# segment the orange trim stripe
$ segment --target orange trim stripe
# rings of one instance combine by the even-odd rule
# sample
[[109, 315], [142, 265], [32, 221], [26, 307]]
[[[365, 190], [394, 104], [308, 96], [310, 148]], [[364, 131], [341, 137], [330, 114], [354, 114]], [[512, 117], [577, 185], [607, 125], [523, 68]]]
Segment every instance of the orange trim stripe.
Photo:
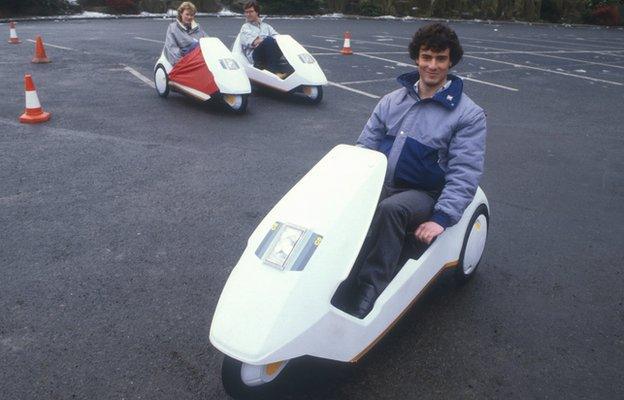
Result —
[[411, 308], [421, 296], [439, 276], [447, 269], [456, 268], [459, 264], [458, 260], [446, 263], [438, 272], [427, 284], [421, 291], [391, 324], [370, 344], [366, 348], [350, 361], [350, 362], [354, 363], [358, 361], [391, 330], [398, 322]]

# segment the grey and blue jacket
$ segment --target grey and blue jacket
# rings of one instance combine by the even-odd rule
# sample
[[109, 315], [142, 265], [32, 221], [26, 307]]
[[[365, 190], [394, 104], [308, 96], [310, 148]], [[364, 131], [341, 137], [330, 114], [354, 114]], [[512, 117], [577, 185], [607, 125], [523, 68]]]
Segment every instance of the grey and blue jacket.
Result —
[[175, 65], [180, 59], [199, 44], [199, 39], [207, 35], [200, 26], [194, 20], [190, 27], [186, 27], [178, 19], [169, 25], [166, 34], [164, 49], [163, 51], [167, 59], [171, 65]]
[[437, 92], [432, 98], [420, 99], [414, 87], [419, 78], [418, 71], [400, 75], [397, 80], [403, 87], [388, 94], [379, 101], [357, 141], [358, 145], [384, 153], [389, 158], [385, 184], [408, 187], [419, 190], [440, 192], [431, 220], [445, 228], [457, 223], [468, 205], [473, 199], [483, 171], [486, 133], [486, 116], [484, 110], [463, 93], [463, 81], [459, 78], [449, 74], [450, 85]]

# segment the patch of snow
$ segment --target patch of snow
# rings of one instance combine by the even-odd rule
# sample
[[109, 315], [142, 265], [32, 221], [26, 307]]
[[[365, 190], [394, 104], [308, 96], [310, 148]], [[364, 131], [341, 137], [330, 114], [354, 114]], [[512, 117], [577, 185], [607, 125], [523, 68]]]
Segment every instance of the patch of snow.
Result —
[[67, 18], [109, 18], [114, 17], [112, 16], [114, 15], [97, 12], [88, 11], [84, 11], [83, 13], [77, 14], [67, 16]]
[[226, 7], [224, 7], [216, 14], [219, 16], [238, 16], [243, 15], [232, 11]]
[[375, 17], [375, 19], [392, 20], [394, 20], [398, 18], [392, 15], [384, 15], [382, 16]]
[[582, 73], [586, 73], [588, 71], [581, 69], [576, 69], [578, 70], [574, 70], [574, 72]]
[[331, 14], [325, 14], [320, 16], [320, 18], [344, 18], [344, 14], [340, 13], [333, 13]]

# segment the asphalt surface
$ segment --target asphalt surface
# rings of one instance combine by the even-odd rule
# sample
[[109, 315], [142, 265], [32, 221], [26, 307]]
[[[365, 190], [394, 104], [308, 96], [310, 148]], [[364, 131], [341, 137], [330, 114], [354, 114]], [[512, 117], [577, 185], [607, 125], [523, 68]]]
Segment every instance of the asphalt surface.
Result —
[[[247, 114], [238, 116], [173, 93], [166, 101], [125, 67], [150, 78], [168, 22], [161, 19], [18, 23], [21, 45], [0, 44], [0, 397], [8, 399], [224, 399], [220, 375], [222, 356], [208, 341], [208, 327], [221, 290], [257, 222], [302, 175], [336, 144], [354, 142], [380, 96], [398, 87], [393, 77], [412, 69], [406, 50], [408, 39], [423, 21], [274, 19], [270, 21], [278, 31], [291, 34], [315, 55], [330, 81], [366, 94], [328, 85], [323, 102], [316, 107], [290, 97], [263, 92], [252, 95]], [[288, 369], [284, 396], [291, 399], [508, 398], [614, 399], [624, 397], [624, 200], [624, 143], [623, 139], [624, 35], [622, 29], [453, 22], [467, 54], [455, 71], [466, 78], [465, 91], [488, 112], [487, 169], [481, 182], [492, 207], [491, 231], [477, 278], [460, 288], [443, 275], [424, 297], [368, 355], [355, 365], [302, 358]], [[24, 108], [23, 75], [32, 72], [43, 108], [53, 114], [50, 122], [30, 127], [17, 121]], [[230, 46], [242, 20], [230, 18], [201, 18], [203, 28]], [[42, 34], [51, 65], [31, 65], [34, 35]], [[347, 57], [335, 54], [345, 30], [353, 32], [353, 50], [366, 54]]]

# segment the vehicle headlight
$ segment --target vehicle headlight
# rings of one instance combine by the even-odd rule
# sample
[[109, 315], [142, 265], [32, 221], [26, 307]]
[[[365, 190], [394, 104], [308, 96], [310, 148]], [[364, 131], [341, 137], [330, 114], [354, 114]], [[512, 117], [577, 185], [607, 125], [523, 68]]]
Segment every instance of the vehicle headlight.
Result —
[[272, 226], [255, 253], [264, 263], [281, 270], [298, 271], [303, 270], [308, 261], [322, 240], [321, 236], [307, 229], [284, 223], [276, 222]]
[[240, 68], [238, 64], [235, 60], [230, 58], [225, 58], [227, 59], [220, 59], [219, 61], [222, 67], [227, 70], [236, 70]]
[[303, 53], [298, 55], [299, 59], [304, 63], [308, 64], [312, 64], [315, 63], [315, 59], [309, 54], [307, 53]]

